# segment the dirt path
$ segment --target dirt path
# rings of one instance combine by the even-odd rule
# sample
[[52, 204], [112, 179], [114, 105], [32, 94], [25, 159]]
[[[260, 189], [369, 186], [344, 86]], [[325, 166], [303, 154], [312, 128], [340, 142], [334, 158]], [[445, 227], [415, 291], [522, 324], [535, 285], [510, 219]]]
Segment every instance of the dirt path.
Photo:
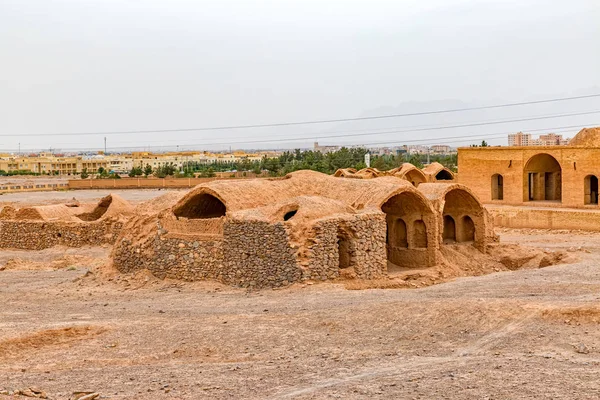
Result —
[[[108, 249], [69, 250], [66, 261], [53, 271], [12, 268], [0, 272], [0, 388], [21, 389], [34, 386], [47, 392], [50, 398], [67, 399], [76, 391], [98, 391], [103, 398], [118, 399], [260, 399], [387, 398], [414, 399], [587, 399], [600, 397], [600, 262], [600, 234], [587, 234], [505, 231], [502, 239], [528, 244], [543, 243], [554, 249], [571, 249], [582, 260], [578, 263], [459, 279], [452, 282], [415, 290], [345, 290], [341, 284], [297, 285], [289, 289], [248, 292], [212, 283], [188, 284], [156, 280], [143, 275], [125, 280], [114, 276], [112, 281], [98, 275], [90, 261], [74, 256], [85, 255], [99, 261], [107, 257]], [[0, 264], [12, 257], [37, 262], [65, 256], [55, 249], [43, 253], [14, 251], [0, 256]]]

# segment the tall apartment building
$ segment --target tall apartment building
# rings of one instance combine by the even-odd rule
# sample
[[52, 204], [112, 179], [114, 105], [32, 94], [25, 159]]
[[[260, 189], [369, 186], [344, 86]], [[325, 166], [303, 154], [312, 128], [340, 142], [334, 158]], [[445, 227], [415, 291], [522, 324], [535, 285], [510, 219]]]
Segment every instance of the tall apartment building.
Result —
[[540, 135], [538, 139], [533, 139], [531, 134], [524, 134], [522, 131], [517, 133], [508, 135], [508, 146], [545, 146], [562, 145], [566, 145], [569, 143], [569, 139], [563, 139], [562, 135], [552, 133], [548, 134]]
[[515, 134], [509, 134], [508, 137], [508, 145], [511, 146], [528, 146], [532, 145], [532, 138], [531, 134], [524, 134], [523, 132], [519, 132]]
[[563, 139], [563, 136], [558, 134], [550, 133], [551, 134], [541, 135], [539, 137], [540, 145], [544, 146], [561, 145], [567, 145], [569, 141], [568, 139]]

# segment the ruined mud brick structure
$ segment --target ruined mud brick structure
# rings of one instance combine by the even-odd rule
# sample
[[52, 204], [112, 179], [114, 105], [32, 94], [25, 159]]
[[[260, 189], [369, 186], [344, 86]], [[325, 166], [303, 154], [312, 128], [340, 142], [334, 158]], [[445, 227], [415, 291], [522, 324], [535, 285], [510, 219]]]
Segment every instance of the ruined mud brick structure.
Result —
[[[439, 264], [440, 248], [447, 243], [462, 243], [482, 249], [494, 236], [487, 212], [469, 189], [456, 183], [421, 183], [417, 189], [412, 181], [392, 176], [385, 176], [374, 179], [352, 179], [335, 177], [312, 171], [298, 171], [281, 178], [234, 181], [215, 181], [199, 185], [185, 195], [171, 193], [141, 205], [125, 226], [113, 249], [113, 265], [124, 273], [148, 268], [155, 276], [189, 280], [214, 279], [229, 284], [253, 288], [282, 286], [298, 281], [335, 279], [341, 275], [365, 279], [374, 279], [386, 276], [389, 265], [413, 268], [425, 268]], [[414, 169], [402, 166], [405, 176]]]
[[375, 168], [365, 168], [358, 171], [352, 168], [338, 169], [333, 176], [338, 177], [365, 179], [369, 179], [386, 176], [391, 176], [406, 180], [411, 183], [416, 187], [422, 183], [444, 181], [453, 181], [457, 178], [454, 173], [439, 163], [435, 162], [430, 164], [421, 170], [410, 163], [403, 163], [400, 167], [387, 171], [381, 171]]
[[437, 162], [434, 162], [424, 167], [422, 171], [427, 178], [427, 182], [450, 181], [454, 181], [458, 178], [452, 171], [445, 167], [441, 164]]
[[5, 206], [0, 214], [0, 248], [9, 248], [38, 250], [60, 245], [72, 247], [80, 247], [86, 245], [98, 245], [106, 243], [114, 243], [127, 217], [131, 216], [133, 209], [131, 205], [117, 195], [109, 195], [101, 200], [97, 205], [82, 205], [76, 202], [68, 204], [28, 207], [17, 209]]
[[459, 182], [469, 187], [485, 203], [519, 205], [589, 208], [598, 208], [598, 197], [599, 193], [598, 178], [600, 174], [600, 128], [587, 128], [580, 131], [570, 142], [568, 146], [487, 147], [458, 148], [459, 174]]

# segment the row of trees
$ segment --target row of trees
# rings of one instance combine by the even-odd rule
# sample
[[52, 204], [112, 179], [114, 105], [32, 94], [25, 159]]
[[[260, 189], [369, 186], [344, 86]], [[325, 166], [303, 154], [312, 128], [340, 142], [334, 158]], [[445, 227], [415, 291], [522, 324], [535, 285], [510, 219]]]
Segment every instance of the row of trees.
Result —
[[[169, 176], [178, 177], [214, 177], [216, 172], [230, 172], [235, 171], [252, 172], [258, 175], [266, 171], [273, 176], [281, 176], [294, 171], [308, 169], [330, 174], [334, 173], [338, 168], [354, 168], [358, 170], [367, 167], [364, 161], [367, 150], [363, 148], [343, 148], [337, 151], [324, 154], [320, 152], [295, 150], [285, 152], [276, 158], [269, 158], [265, 157], [260, 160], [245, 160], [233, 162], [207, 164], [196, 162], [185, 162], [181, 170], [171, 163], [154, 168], [148, 164], [143, 167], [135, 167], [127, 174], [131, 177], [148, 177], [152, 175], [161, 178]], [[380, 170], [389, 170], [400, 166], [407, 161], [421, 169], [429, 157], [429, 162], [438, 162], [452, 170], [457, 171], [457, 154], [447, 156], [437, 155], [425, 155], [392, 154], [371, 157], [371, 166]], [[97, 173], [97, 178], [121, 178], [118, 174], [110, 173], [101, 167]], [[85, 179], [90, 175], [85, 169], [80, 176]]]
[[[338, 168], [354, 168], [358, 170], [366, 167], [364, 160], [367, 150], [360, 148], [343, 148], [337, 151], [325, 154], [319, 152], [295, 150], [285, 152], [277, 158], [264, 158], [259, 161], [245, 160], [238, 162], [211, 164], [205, 164], [194, 162], [184, 164], [184, 171], [200, 172], [203, 176], [216, 172], [239, 171], [251, 171], [257, 174], [267, 171], [274, 176], [280, 176], [298, 170], [308, 169], [330, 174], [334, 173]], [[421, 169], [428, 159], [428, 155], [389, 154], [391, 155], [371, 156], [371, 166], [380, 170], [389, 170], [397, 167], [406, 162], [411, 163]], [[445, 156], [441, 155], [429, 155], [429, 162], [438, 162], [452, 170], [457, 171], [457, 154]]]

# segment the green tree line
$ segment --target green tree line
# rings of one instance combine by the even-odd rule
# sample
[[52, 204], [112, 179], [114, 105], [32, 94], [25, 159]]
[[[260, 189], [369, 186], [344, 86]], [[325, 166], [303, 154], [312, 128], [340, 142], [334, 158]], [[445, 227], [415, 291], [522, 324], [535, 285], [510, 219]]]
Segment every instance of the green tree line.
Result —
[[[178, 177], [214, 177], [216, 172], [252, 172], [258, 175], [266, 171], [272, 176], [281, 176], [299, 170], [312, 170], [330, 174], [341, 168], [353, 168], [359, 170], [366, 167], [364, 160], [367, 150], [363, 148], [342, 148], [337, 151], [324, 154], [310, 150], [304, 152], [299, 149], [282, 153], [279, 157], [273, 158], [264, 157], [260, 160], [244, 160], [232, 162], [202, 163], [193, 161], [184, 163], [181, 169], [171, 163], [154, 168], [148, 164], [142, 167], [134, 167], [129, 173], [129, 177], [144, 177], [155, 176], [161, 178], [169, 176]], [[423, 155], [402, 153], [377, 156], [371, 155], [371, 166], [383, 171], [389, 170], [400, 166], [407, 161], [421, 169], [427, 161], [427, 155]], [[439, 162], [453, 171], [457, 171], [457, 154], [447, 156], [433, 155], [429, 156], [430, 162]], [[110, 174], [101, 167], [96, 177], [103, 178], [116, 178], [118, 174]], [[82, 177], [89, 177], [88, 172], [84, 171]]]

